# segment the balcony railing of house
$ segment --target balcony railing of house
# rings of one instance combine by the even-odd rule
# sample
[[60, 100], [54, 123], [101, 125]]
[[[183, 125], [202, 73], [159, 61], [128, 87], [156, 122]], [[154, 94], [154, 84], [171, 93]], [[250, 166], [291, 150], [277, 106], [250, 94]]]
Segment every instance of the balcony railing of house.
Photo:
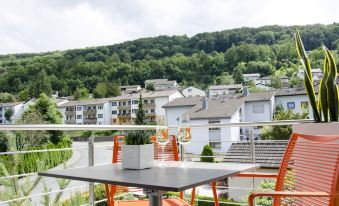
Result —
[[[167, 127], [163, 126], [137, 125], [0, 125], [0, 131], [4, 132], [17, 131], [110, 131], [114, 130], [118, 131], [141, 130], [156, 130], [162, 128], [177, 129], [178, 125], [171, 125]], [[265, 154], [260, 154], [256, 153], [255, 149], [261, 146], [260, 143], [264, 144], [269, 142], [272, 143], [285, 143], [288, 141], [270, 140], [256, 140], [252, 131], [249, 134], [248, 140], [236, 141], [221, 141], [220, 144], [226, 143], [230, 144], [235, 143], [230, 149], [234, 150], [232, 155], [227, 155], [227, 151], [221, 151], [211, 157], [218, 161], [233, 162], [256, 163], [265, 162]], [[107, 149], [111, 150], [113, 143], [95, 143], [95, 135], [88, 137], [88, 139], [85, 145], [68, 148], [58, 149], [46, 149], [23, 151], [17, 151], [1, 152], [0, 155], [9, 155], [35, 153], [55, 152], [58, 151], [86, 151], [88, 159], [87, 164], [79, 166], [80, 167], [90, 166], [111, 163], [110, 154], [106, 162], [95, 162], [95, 159], [101, 155], [95, 152], [98, 149]], [[89, 196], [88, 204], [91, 205], [106, 201], [105, 199], [95, 201], [94, 195], [95, 183], [77, 183], [75, 184], [70, 184], [66, 189], [53, 189], [52, 191], [48, 190], [44, 192], [41, 191], [37, 191], [33, 194], [22, 197], [18, 197], [11, 199], [0, 200], [0, 205], [8, 205], [15, 202], [26, 199], [37, 199], [41, 200], [45, 195], [54, 195], [60, 192], [72, 194], [71, 192], [74, 191], [88, 192]], [[291, 125], [312, 122], [311, 120], [289, 120], [285, 121], [255, 122], [247, 122], [220, 124], [208, 124], [190, 125], [191, 128], [230, 128], [235, 127], [240, 128], [251, 128], [259, 126], [264, 126]], [[245, 186], [218, 186], [219, 189], [228, 191], [232, 189], [239, 191], [243, 190], [250, 193], [254, 188], [255, 182], [253, 178], [252, 184]], [[29, 173], [12, 175], [6, 175], [0, 176], [0, 179], [8, 179], [30, 177], [36, 176], [38, 172]], [[182, 148], [180, 147], [180, 155], [182, 159], [187, 155], [190, 161], [200, 161], [200, 157], [209, 157], [196, 154], [185, 154]], [[245, 159], [242, 148], [238, 148], [237, 144], [242, 145], [240, 144], [246, 145], [246, 148], [250, 148], [250, 150], [246, 152]], [[242, 202], [226, 202], [230, 205], [248, 205], [245, 200]], [[214, 202], [209, 200], [199, 199], [196, 201]], [[280, 159], [283, 157], [280, 156], [272, 158]], [[0, 185], [0, 192], [4, 187]], [[64, 197], [62, 198], [65, 199], [70, 198], [70, 196]]]

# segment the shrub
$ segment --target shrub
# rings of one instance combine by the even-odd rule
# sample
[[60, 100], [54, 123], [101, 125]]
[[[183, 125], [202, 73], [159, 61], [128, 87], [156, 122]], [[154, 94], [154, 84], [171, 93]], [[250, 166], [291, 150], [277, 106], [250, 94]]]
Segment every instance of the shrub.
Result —
[[205, 145], [201, 154], [202, 158], [201, 156], [201, 162], [214, 162], [214, 157], [203, 157], [206, 156], [213, 156], [214, 154], [212, 149], [209, 145]]

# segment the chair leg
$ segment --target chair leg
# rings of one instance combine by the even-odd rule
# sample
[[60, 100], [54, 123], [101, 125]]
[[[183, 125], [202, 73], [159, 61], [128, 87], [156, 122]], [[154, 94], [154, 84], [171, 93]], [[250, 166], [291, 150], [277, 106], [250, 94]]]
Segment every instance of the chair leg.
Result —
[[114, 195], [116, 190], [116, 186], [115, 185], [111, 185], [111, 187], [107, 184], [105, 184], [105, 189], [107, 198], [107, 202], [108, 206], [114, 206]]
[[196, 190], [195, 186], [193, 189], [192, 187], [191, 200], [190, 205], [193, 206], [195, 201], [195, 188]]
[[180, 192], [180, 196], [179, 194], [180, 199], [184, 200], [183, 193], [184, 192]]
[[216, 187], [216, 182], [211, 182], [212, 189], [214, 198], [215, 206], [219, 206], [218, 199], [218, 197]]

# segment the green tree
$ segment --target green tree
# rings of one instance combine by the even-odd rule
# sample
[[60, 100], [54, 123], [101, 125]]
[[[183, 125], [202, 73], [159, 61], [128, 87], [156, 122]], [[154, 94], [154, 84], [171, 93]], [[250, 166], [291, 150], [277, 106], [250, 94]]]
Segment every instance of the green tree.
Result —
[[233, 84], [234, 82], [234, 81], [233, 77], [226, 72], [223, 73], [219, 76], [216, 77], [216, 84], [219, 85], [224, 85]]
[[143, 101], [141, 91], [140, 93], [138, 105], [138, 109], [136, 115], [135, 124], [138, 125], [144, 125], [146, 124], [145, 119], [145, 111], [143, 109]]
[[38, 73], [36, 78], [31, 84], [29, 88], [29, 92], [30, 96], [36, 97], [40, 97], [38, 96], [43, 93], [49, 96], [51, 96], [52, 92], [52, 88], [50, 79], [47, 74], [45, 70], [43, 70]]
[[0, 103], [15, 102], [16, 100], [14, 96], [12, 94], [8, 93], [0, 93]]
[[13, 108], [10, 108], [6, 109], [6, 110], [4, 115], [7, 122], [8, 121], [10, 124], [11, 122], [11, 117], [13, 116], [14, 112], [12, 109]]
[[[292, 133], [292, 126], [290, 125], [285, 125], [281, 126], [277, 126], [265, 127], [262, 130], [261, 134], [261, 138], [267, 140], [288, 140], [290, 137]], [[292, 120], [305, 119], [308, 117], [308, 113], [306, 109], [301, 113], [297, 113], [290, 109], [286, 110], [281, 106], [277, 106], [275, 110], [275, 113], [273, 118], [277, 121], [280, 120]]]
[[[23, 123], [30, 124], [41, 124], [41, 122], [49, 124], [61, 124], [62, 122], [62, 116], [61, 112], [57, 109], [57, 106], [55, 102], [45, 94], [41, 94], [39, 98], [36, 100], [35, 104], [29, 106], [29, 108], [23, 113], [22, 118]], [[64, 139], [68, 139], [68, 137], [65, 132], [61, 131], [50, 131], [48, 132], [49, 136], [49, 140], [54, 144], [58, 143]]]
[[75, 91], [73, 95], [75, 100], [86, 99], [90, 98], [89, 97], [89, 92], [87, 88], [83, 87], [79, 88], [79, 86]]
[[243, 71], [245, 68], [245, 64], [243, 63], [239, 63], [237, 67], [233, 70], [233, 78], [235, 83], [239, 84], [244, 82]]
[[21, 91], [20, 91], [18, 95], [18, 100], [21, 101], [28, 101], [29, 99], [29, 93], [28, 89], [26, 89]]
[[155, 91], [155, 89], [153, 84], [147, 84], [146, 89], [148, 91]]
[[271, 83], [270, 82], [270, 87], [272, 87], [276, 89], [278, 89], [282, 88], [282, 82], [280, 78], [276, 76], [272, 76], [270, 79]]
[[202, 157], [200, 158], [201, 160], [201, 162], [214, 162], [214, 157], [211, 157], [215, 155], [214, 154], [212, 149], [209, 145], [205, 145], [203, 148], [203, 150], [201, 154]]

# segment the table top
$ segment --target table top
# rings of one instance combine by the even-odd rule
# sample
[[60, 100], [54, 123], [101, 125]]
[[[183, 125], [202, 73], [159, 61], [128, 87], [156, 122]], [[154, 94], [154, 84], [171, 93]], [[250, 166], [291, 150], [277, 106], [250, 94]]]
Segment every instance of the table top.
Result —
[[232, 176], [241, 172], [247, 171], [259, 168], [259, 165], [255, 164], [216, 163], [188, 162], [186, 167], [180, 167], [183, 162], [166, 161], [166, 166], [162, 167], [158, 166], [159, 162], [155, 160], [154, 167], [148, 169], [138, 170], [121, 169], [121, 164], [109, 164], [105, 165], [84, 167], [82, 168], [58, 170], [38, 173], [38, 175], [43, 176], [76, 180], [92, 182], [106, 183], [109, 184], [143, 188], [148, 189], [167, 191], [181, 191], [222, 179]]

